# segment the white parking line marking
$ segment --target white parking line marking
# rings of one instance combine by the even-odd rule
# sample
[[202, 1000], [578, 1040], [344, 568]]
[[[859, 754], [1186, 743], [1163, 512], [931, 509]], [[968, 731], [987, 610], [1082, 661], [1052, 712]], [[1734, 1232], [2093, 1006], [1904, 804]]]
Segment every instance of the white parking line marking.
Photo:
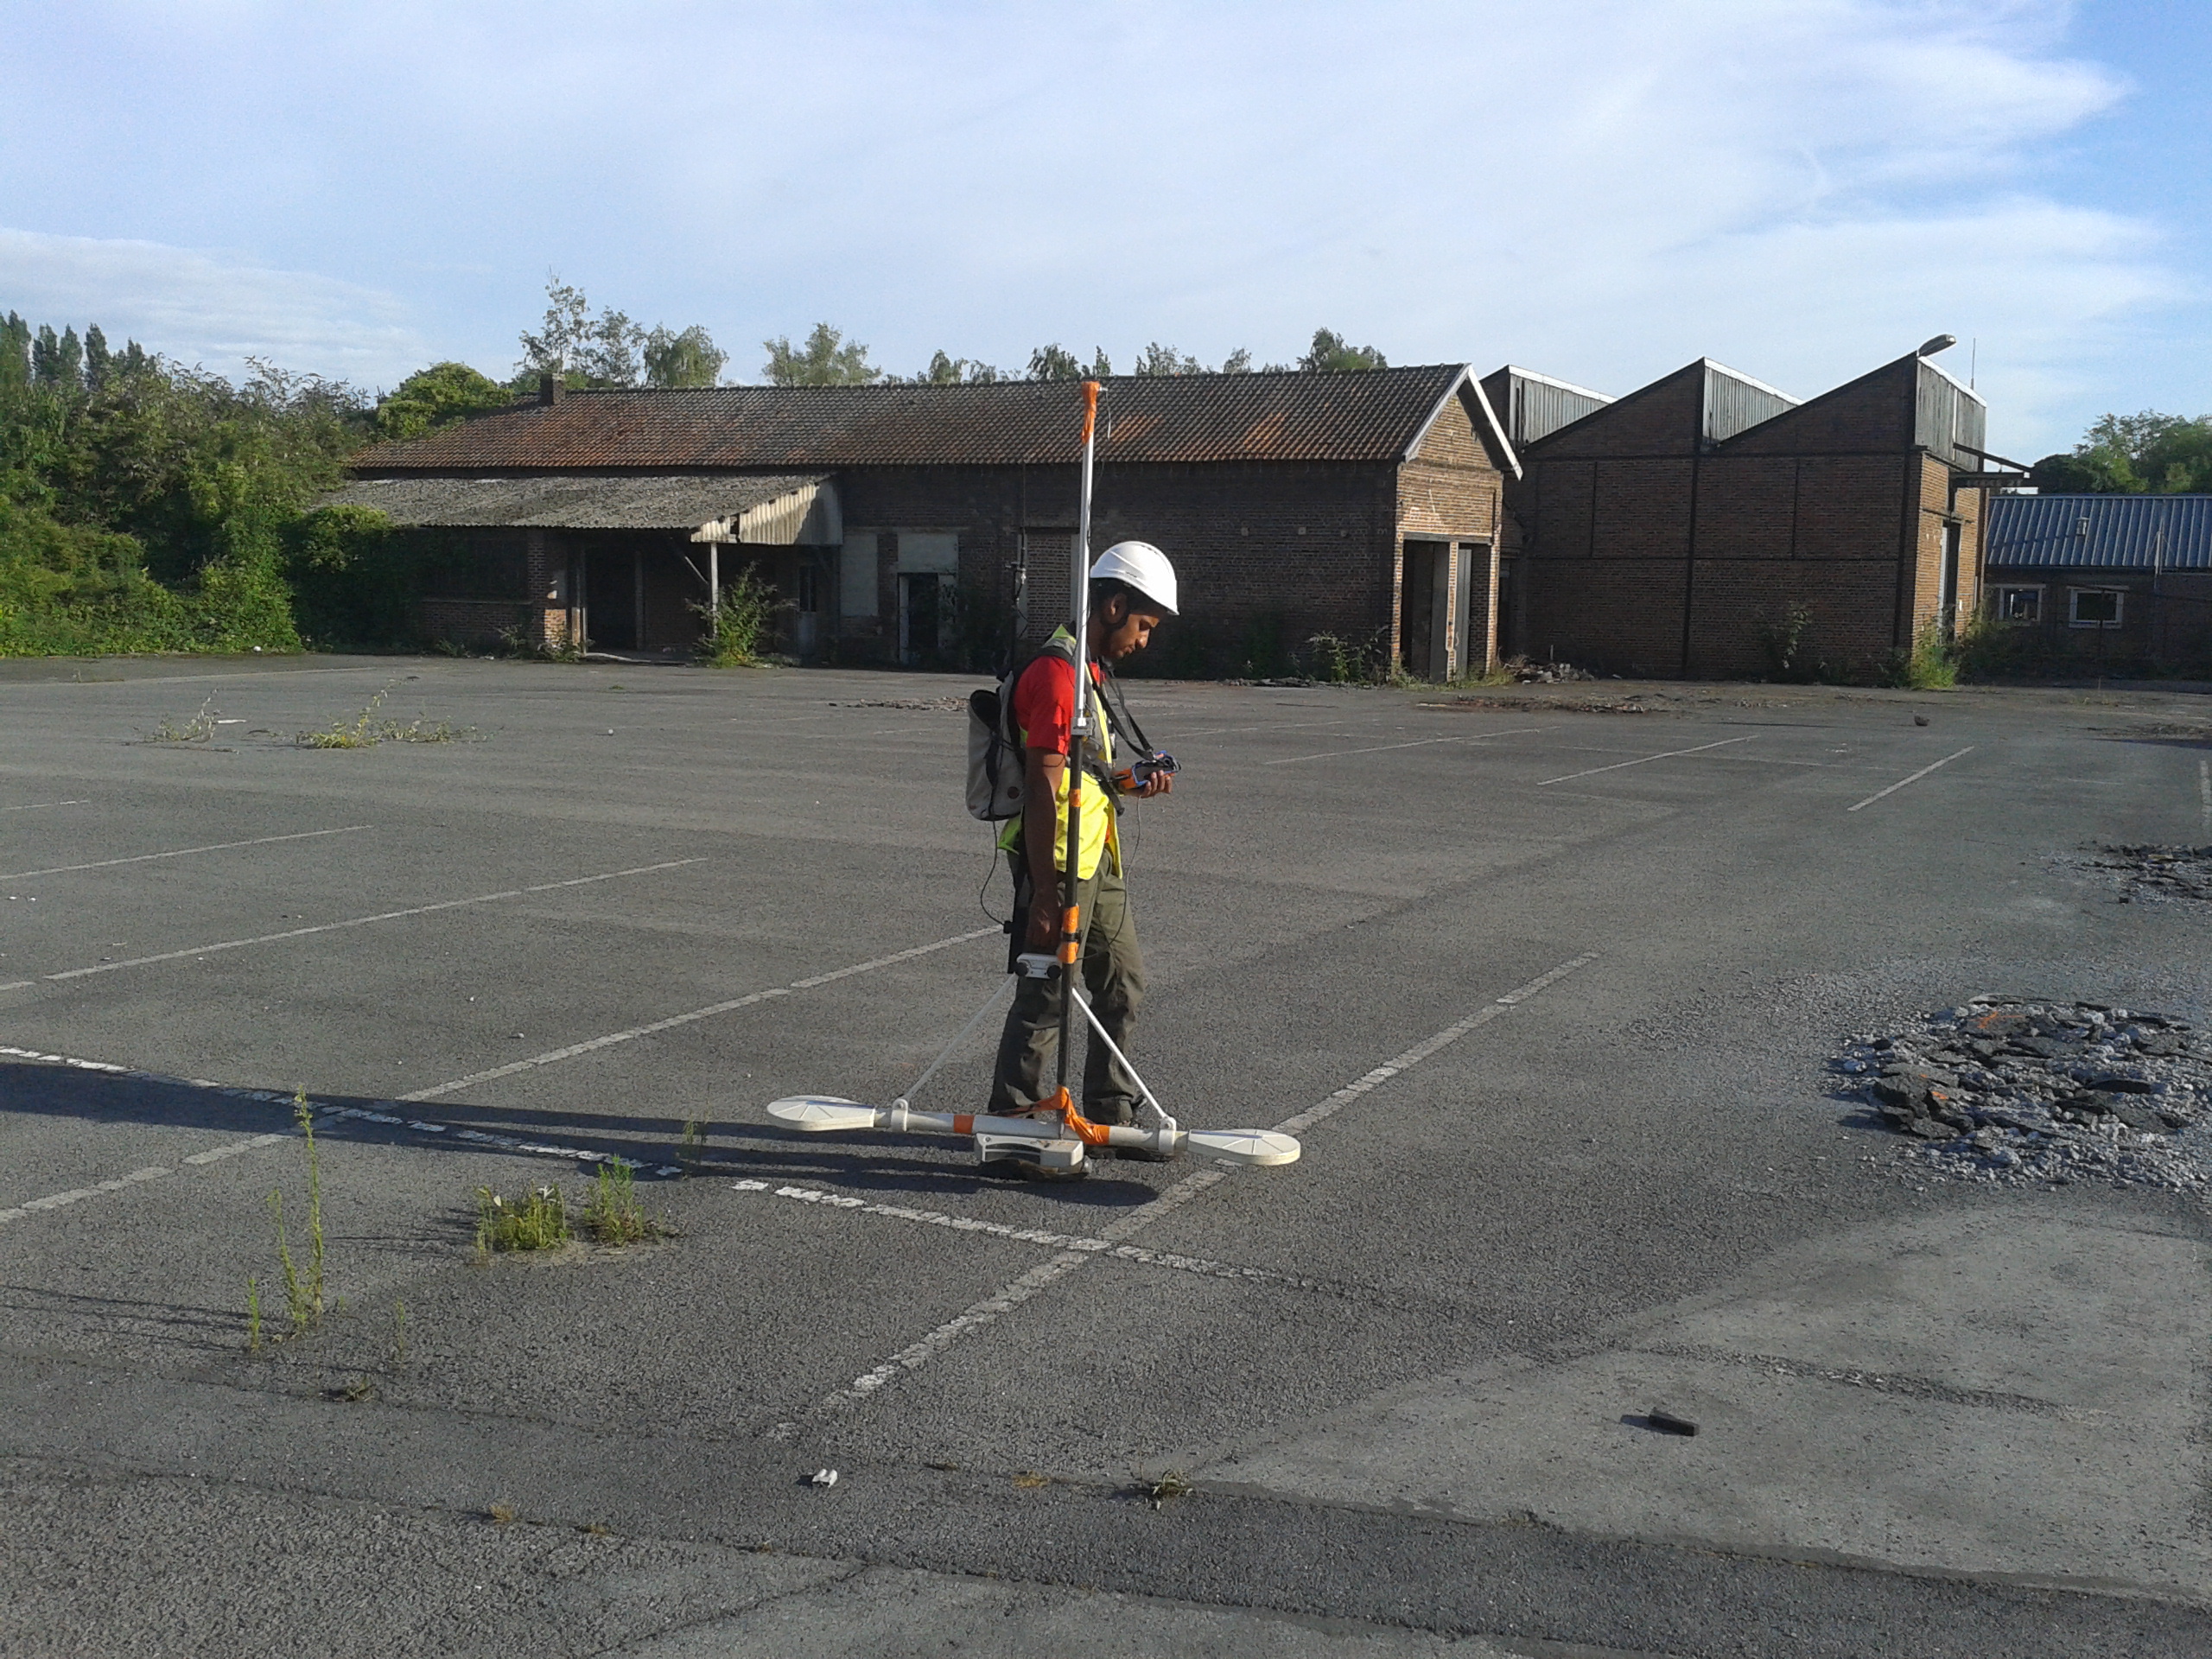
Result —
[[0, 1210], [0, 1224], [14, 1221], [33, 1212], [57, 1209], [93, 1197], [125, 1189], [129, 1186], [168, 1176], [173, 1172], [164, 1166], [144, 1167], [117, 1179], [97, 1183], [91, 1186], [55, 1193], [27, 1201], [17, 1206]]
[[1505, 728], [1497, 731], [1446, 735], [1383, 745], [1373, 746], [1281, 759], [1263, 762], [1268, 766], [1280, 766], [1320, 759], [1402, 749], [1438, 744], [1478, 742], [1498, 736], [1553, 730], [1554, 727]]
[[[962, 1337], [984, 1328], [1094, 1258], [1096, 1254], [1073, 1248], [1034, 1268], [992, 1294], [974, 1304], [918, 1341], [816, 1403], [810, 1414], [819, 1417], [862, 1403], [902, 1374], [918, 1370]], [[1274, 1126], [1281, 1132], [1296, 1133], [1318, 1122], [1459, 1039], [1596, 960], [1596, 953], [1586, 953], [1557, 966], [1371, 1071], [1312, 1108]], [[1201, 1170], [1166, 1188], [1159, 1197], [1101, 1231], [1100, 1241], [1116, 1246], [1226, 1179], [1224, 1169]], [[798, 1424], [779, 1425], [778, 1433], [790, 1434]]]
[[[992, 926], [906, 950], [642, 1027], [573, 1046], [399, 1097], [393, 1105], [430, 1099], [471, 1085], [700, 1020], [719, 1014], [896, 964], [1001, 931]], [[450, 1133], [456, 1141], [500, 1150], [592, 1163], [613, 1161], [641, 1166], [613, 1154], [528, 1141], [491, 1132], [408, 1118], [404, 1116], [308, 1099], [318, 1115], [439, 1135]], [[164, 1076], [114, 1064], [0, 1045], [0, 1057], [96, 1071], [130, 1079], [206, 1090], [227, 1098], [295, 1107], [296, 1095]], [[183, 1164], [202, 1166], [289, 1138], [288, 1135], [271, 1133], [185, 1157]], [[165, 1169], [79, 1191], [76, 1198], [116, 1189], [130, 1181], [171, 1173]], [[44, 1201], [0, 1211], [0, 1222], [17, 1218], [33, 1207], [53, 1207]]]
[[1648, 763], [1657, 760], [1699, 753], [1732, 744], [1752, 741], [1753, 734], [1685, 749], [1642, 756], [1632, 760], [1592, 768], [1540, 781], [1539, 787]]
[[23, 804], [0, 809], [0, 813], [70, 806], [88, 804], [86, 800], [78, 799], [48, 803]]
[[1895, 792], [1971, 752], [1974, 746], [1968, 746], [1906, 777], [1846, 809], [1847, 812], [1856, 812]]
[[[213, 943], [185, 949], [61, 971], [41, 976], [48, 982], [65, 982], [126, 969], [208, 955], [516, 898], [680, 868], [705, 861], [696, 857], [408, 908], [240, 939]], [[0, 984], [0, 989], [15, 988]]]
[[721, 1002], [700, 1009], [588, 1040], [399, 1096], [404, 1103], [429, 1100], [477, 1084], [637, 1039], [912, 959], [987, 936], [1002, 936], [1002, 929], [995, 926], [976, 930], [857, 964]]
[[1319, 1281], [1114, 1243], [1107, 1238], [1068, 1235], [904, 1206], [871, 1203], [861, 1198], [825, 1190], [792, 1185], [772, 1186], [766, 1181], [747, 1179], [732, 1183], [734, 1191], [767, 1192], [774, 1196], [859, 1213], [1084, 1254], [1098, 1255], [1217, 1278], [1318, 1291], [1334, 1289]]
[[372, 826], [356, 825], [194, 847], [69, 866], [0, 874], [0, 880], [12, 880], [47, 875], [91, 870], [211, 852], [364, 831]]

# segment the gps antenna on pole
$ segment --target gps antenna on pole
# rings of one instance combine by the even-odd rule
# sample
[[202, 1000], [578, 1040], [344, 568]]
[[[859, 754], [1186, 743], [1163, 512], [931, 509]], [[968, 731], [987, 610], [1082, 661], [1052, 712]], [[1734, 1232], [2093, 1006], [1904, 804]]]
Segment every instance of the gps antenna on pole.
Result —
[[1090, 537], [1097, 407], [1102, 387], [1096, 379], [1082, 382], [1084, 410], [1077, 533], [1072, 549], [1071, 575], [1074, 643], [1074, 690], [1066, 774], [1068, 781], [1061, 930], [1059, 949], [1061, 1000], [1057, 1076], [1059, 1105], [1064, 1111], [1072, 1109], [1070, 1090], [1071, 1054], [1076, 1033], [1074, 980], [1079, 971], [1081, 803], [1087, 744], [1092, 734], [1088, 654]]

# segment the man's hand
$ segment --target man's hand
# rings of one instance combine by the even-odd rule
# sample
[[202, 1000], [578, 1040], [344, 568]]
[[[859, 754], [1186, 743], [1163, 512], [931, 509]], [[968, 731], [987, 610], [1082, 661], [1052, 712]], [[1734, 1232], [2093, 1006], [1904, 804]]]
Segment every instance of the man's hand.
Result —
[[1135, 787], [1121, 791], [1127, 795], [1140, 798], [1147, 798], [1172, 792], [1173, 780], [1171, 774], [1154, 772], [1147, 775], [1146, 781]]

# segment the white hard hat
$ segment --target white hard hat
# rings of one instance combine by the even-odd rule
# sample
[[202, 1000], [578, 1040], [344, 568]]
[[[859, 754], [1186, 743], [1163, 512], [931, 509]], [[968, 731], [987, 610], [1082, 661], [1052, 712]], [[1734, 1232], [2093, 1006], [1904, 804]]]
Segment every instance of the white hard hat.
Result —
[[1149, 543], [1132, 540], [1117, 543], [1103, 551], [1092, 564], [1090, 574], [1092, 582], [1114, 578], [1137, 590], [1170, 616], [1177, 614], [1178, 582], [1174, 569], [1161, 550]]

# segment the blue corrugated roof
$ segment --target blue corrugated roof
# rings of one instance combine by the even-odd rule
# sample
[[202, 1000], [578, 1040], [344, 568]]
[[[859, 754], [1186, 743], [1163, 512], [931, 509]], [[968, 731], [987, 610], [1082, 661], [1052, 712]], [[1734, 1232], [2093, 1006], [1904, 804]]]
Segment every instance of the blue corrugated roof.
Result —
[[1996, 494], [1987, 503], [1986, 563], [1992, 568], [2054, 567], [2190, 569], [2212, 569], [2212, 494], [2138, 495], [2048, 494]]

